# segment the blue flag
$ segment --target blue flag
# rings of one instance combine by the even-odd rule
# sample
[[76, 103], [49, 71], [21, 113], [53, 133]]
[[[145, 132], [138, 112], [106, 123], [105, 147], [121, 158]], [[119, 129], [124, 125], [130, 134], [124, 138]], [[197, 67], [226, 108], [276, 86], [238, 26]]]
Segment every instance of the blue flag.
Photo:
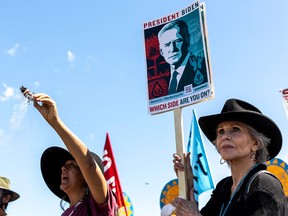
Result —
[[191, 152], [191, 164], [194, 176], [194, 196], [196, 201], [198, 202], [198, 197], [199, 195], [207, 190], [215, 188], [214, 187], [214, 186], [205, 151], [198, 123], [194, 109], [193, 110], [193, 114], [190, 131], [188, 143], [187, 148], [187, 152]]

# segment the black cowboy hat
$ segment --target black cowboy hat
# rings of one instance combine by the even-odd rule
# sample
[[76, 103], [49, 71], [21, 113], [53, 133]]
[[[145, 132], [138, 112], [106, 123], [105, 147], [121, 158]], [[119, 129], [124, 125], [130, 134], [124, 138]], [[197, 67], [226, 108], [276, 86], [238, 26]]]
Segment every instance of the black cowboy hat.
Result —
[[0, 177], [0, 189], [7, 191], [11, 196], [11, 198], [9, 202], [17, 200], [20, 196], [19, 194], [15, 192], [10, 189], [10, 180], [8, 178], [4, 177]]
[[[62, 148], [58, 147], [48, 147], [43, 153], [41, 157], [41, 169], [42, 175], [46, 184], [51, 191], [57, 196], [61, 199], [63, 199], [69, 203], [69, 199], [65, 192], [60, 189], [61, 179], [61, 171], [62, 173], [61, 167], [69, 160], [75, 160], [71, 154], [66, 150]], [[101, 159], [99, 156], [92, 152], [90, 152], [90, 153], [100, 168], [103, 174], [104, 170], [104, 167]]]
[[218, 124], [224, 121], [239, 121], [245, 123], [264, 135], [270, 139], [270, 143], [268, 145], [267, 149], [269, 153], [268, 161], [269, 160], [277, 156], [281, 149], [282, 145], [282, 136], [280, 130], [273, 120], [266, 116], [262, 114], [260, 110], [254, 106], [244, 101], [237, 99], [230, 99], [225, 102], [223, 109], [220, 114], [211, 115], [202, 117], [199, 118], [199, 124], [202, 130], [208, 139], [212, 142], [216, 139], [216, 128]]

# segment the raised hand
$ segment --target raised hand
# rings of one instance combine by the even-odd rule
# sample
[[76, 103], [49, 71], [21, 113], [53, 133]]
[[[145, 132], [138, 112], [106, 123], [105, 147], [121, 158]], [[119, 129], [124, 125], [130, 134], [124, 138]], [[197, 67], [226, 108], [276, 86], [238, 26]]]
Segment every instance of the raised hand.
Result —
[[58, 116], [57, 108], [56, 105], [55, 101], [51, 99], [49, 95], [41, 93], [37, 94], [34, 94], [33, 98], [34, 100], [34, 106], [41, 114], [50, 125], [52, 122], [57, 120]]

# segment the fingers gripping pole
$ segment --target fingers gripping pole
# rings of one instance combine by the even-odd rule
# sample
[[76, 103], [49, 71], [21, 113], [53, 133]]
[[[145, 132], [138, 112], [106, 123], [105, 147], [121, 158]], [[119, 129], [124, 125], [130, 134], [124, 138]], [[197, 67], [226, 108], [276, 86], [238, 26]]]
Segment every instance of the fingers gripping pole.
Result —
[[[176, 108], [174, 111], [174, 124], [175, 128], [176, 148], [176, 153], [181, 156], [184, 166], [186, 166], [184, 161], [184, 156], [183, 129], [182, 109], [183, 108]], [[187, 199], [187, 191], [186, 172], [186, 167], [185, 168], [185, 172], [178, 172], [178, 178], [179, 194], [182, 198]]]

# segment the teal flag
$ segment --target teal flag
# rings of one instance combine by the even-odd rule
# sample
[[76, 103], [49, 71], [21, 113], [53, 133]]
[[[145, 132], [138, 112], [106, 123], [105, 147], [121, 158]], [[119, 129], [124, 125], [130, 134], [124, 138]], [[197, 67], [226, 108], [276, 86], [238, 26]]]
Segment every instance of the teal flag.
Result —
[[194, 193], [195, 199], [198, 203], [198, 196], [205, 191], [211, 189], [215, 188], [214, 187], [212, 176], [209, 167], [202, 139], [195, 111], [193, 108], [193, 114], [190, 131], [188, 143], [187, 148], [187, 152], [191, 152], [191, 164], [194, 176]]

